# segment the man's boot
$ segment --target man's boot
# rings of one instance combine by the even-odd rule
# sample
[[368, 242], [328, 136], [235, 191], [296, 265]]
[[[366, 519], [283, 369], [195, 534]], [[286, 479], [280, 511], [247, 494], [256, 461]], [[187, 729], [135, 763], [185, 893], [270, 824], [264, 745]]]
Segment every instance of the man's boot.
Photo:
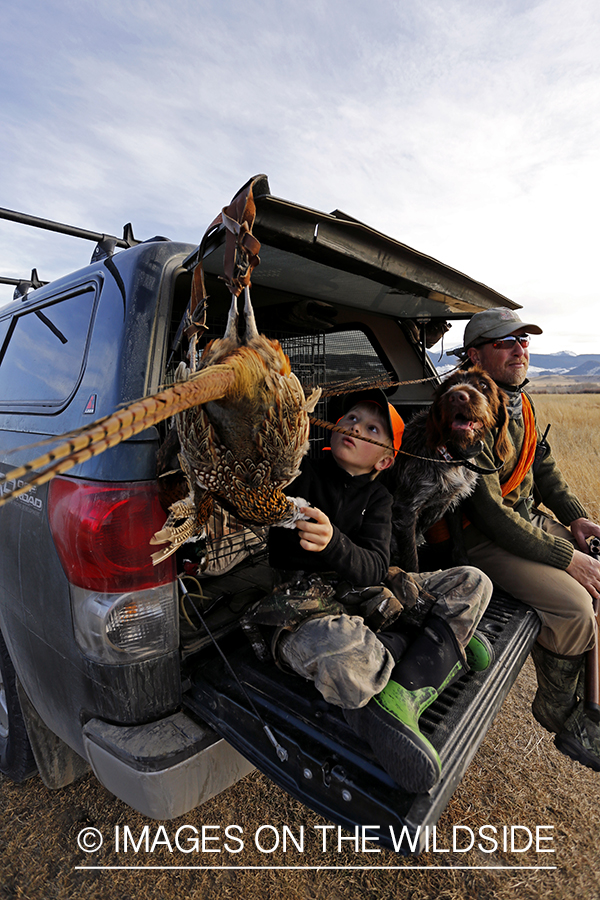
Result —
[[531, 652], [537, 675], [538, 687], [532, 705], [532, 715], [548, 732], [559, 733], [573, 711], [577, 702], [577, 688], [579, 676], [584, 664], [584, 655], [572, 657], [563, 657], [555, 654], [536, 643]]
[[555, 745], [559, 751], [582, 764], [596, 771], [600, 771], [600, 725], [593, 722], [585, 713], [583, 700], [580, 700], [555, 738]]
[[441, 692], [469, 669], [462, 652], [450, 627], [441, 618], [430, 616], [420, 633], [396, 665], [386, 687], [363, 708], [354, 710], [346, 709], [343, 714], [359, 736], [369, 743], [377, 759], [392, 778], [405, 790], [412, 793], [427, 792], [436, 785], [441, 776], [441, 764], [437, 751], [419, 730], [418, 721], [424, 710], [429, 707]]

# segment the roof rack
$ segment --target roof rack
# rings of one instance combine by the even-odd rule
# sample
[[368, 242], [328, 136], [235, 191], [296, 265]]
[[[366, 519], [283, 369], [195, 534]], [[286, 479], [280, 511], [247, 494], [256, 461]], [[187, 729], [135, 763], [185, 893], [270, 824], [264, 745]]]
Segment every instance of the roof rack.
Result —
[[[96, 262], [102, 259], [109, 258], [113, 255], [117, 247], [127, 249], [135, 246], [141, 242], [134, 238], [131, 222], [124, 225], [122, 239], [109, 234], [100, 233], [57, 222], [4, 208], [0, 208], [0, 219], [11, 221], [96, 242], [96, 247], [92, 255], [91, 262]], [[39, 279], [36, 268], [32, 270], [30, 279], [0, 277], [0, 284], [16, 285], [13, 299], [24, 299], [28, 292], [48, 283]]]
[[15, 290], [13, 296], [13, 300], [25, 299], [29, 290], [34, 290], [48, 283], [48, 282], [39, 280], [37, 269], [33, 268], [29, 279], [19, 279], [0, 276], [0, 284], [15, 285]]

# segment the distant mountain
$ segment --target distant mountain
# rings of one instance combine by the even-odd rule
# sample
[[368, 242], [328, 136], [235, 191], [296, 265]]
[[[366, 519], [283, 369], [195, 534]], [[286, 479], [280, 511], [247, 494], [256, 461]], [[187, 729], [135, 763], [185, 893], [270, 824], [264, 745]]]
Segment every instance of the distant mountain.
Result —
[[[570, 351], [562, 351], [557, 353], [547, 354], [530, 353], [529, 377], [532, 389], [565, 390], [573, 389], [577, 384], [588, 385], [587, 390], [596, 390], [591, 382], [600, 382], [600, 354], [576, 354]], [[432, 354], [431, 359], [438, 372], [444, 373], [455, 367], [458, 362], [457, 357], [444, 354], [440, 360], [438, 354]]]
[[569, 370], [568, 374], [572, 377], [585, 376], [596, 376], [600, 375], [600, 361], [589, 360], [585, 362], [573, 369]]
[[[578, 375], [597, 375], [600, 371], [600, 354], [576, 354], [570, 351], [562, 351], [557, 353], [547, 354], [530, 353], [530, 374], [536, 376], [543, 374]], [[444, 353], [440, 361], [438, 354], [429, 355], [437, 371], [445, 371], [457, 365], [458, 358]]]
[[[553, 371], [559, 369], [564, 369], [570, 374], [574, 374], [574, 370], [585, 364], [592, 364], [596, 366], [600, 366], [600, 354], [582, 354], [580, 355], [565, 351], [553, 354], [544, 354], [530, 353], [530, 365], [542, 369]], [[592, 374], [590, 371], [584, 374]]]

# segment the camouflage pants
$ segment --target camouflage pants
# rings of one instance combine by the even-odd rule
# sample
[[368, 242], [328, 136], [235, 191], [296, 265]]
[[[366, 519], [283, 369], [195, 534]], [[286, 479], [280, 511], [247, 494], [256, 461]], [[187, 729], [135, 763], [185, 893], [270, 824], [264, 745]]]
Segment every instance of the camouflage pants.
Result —
[[[342, 708], [360, 708], [385, 687], [394, 667], [394, 658], [359, 616], [342, 614], [307, 620], [295, 632], [284, 634], [278, 646], [278, 657], [296, 673], [312, 681], [327, 701]], [[413, 575], [414, 580], [432, 596], [429, 612], [447, 622], [462, 648], [469, 642], [492, 594], [492, 585], [486, 575], [472, 567], [459, 567], [449, 570]], [[401, 629], [401, 618], [397, 627]]]

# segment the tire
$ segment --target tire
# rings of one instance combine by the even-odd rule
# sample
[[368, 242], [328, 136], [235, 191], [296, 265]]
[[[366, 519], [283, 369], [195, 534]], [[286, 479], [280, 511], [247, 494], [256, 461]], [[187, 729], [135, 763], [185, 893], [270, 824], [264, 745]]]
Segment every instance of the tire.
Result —
[[16, 689], [16, 674], [1, 632], [0, 633], [0, 771], [14, 782], [21, 782], [35, 773], [37, 769], [28, 737]]

